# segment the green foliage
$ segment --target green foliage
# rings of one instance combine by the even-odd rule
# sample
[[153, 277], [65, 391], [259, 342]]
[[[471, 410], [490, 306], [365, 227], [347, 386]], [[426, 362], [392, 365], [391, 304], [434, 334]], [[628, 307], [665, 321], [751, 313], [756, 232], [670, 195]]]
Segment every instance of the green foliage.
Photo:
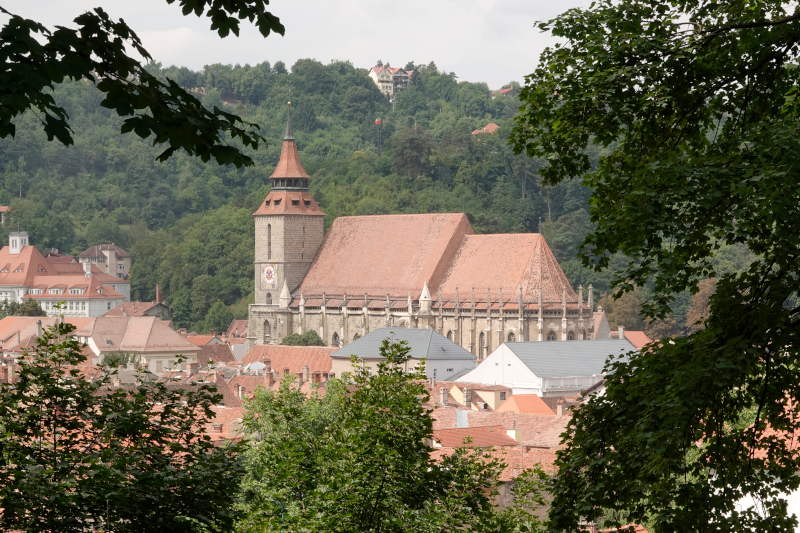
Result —
[[[650, 293], [642, 308], [648, 316], [669, 318], [671, 300], [697, 291], [698, 281], [717, 277], [702, 329], [685, 338], [668, 340], [609, 369], [606, 392], [576, 412], [569, 427], [567, 448], [562, 452], [551, 517], [556, 528], [574, 529], [581, 520], [610, 515], [615, 522], [646, 522], [657, 531], [793, 531], [794, 525], [779, 495], [800, 487], [800, 459], [788, 440], [771, 431], [795, 430], [800, 402], [798, 354], [800, 323], [797, 289], [800, 278], [800, 170], [795, 154], [800, 150], [799, 69], [800, 15], [795, 4], [774, 0], [733, 2], [602, 0], [539, 25], [562, 40], [543, 54], [538, 68], [527, 77], [512, 139], [516, 149], [547, 160], [541, 172], [551, 184], [580, 175], [593, 193], [589, 208], [594, 229], [584, 242], [583, 255], [586, 264], [601, 268], [623, 254], [613, 282], [620, 293], [644, 286]], [[735, 511], [734, 503], [748, 493], [763, 504], [762, 510]], [[590, 141], [601, 148], [595, 165], [587, 148]], [[750, 426], [738, 424], [753, 409], [756, 413]]]
[[310, 330], [312, 331], [307, 331], [302, 334], [293, 333], [283, 338], [281, 344], [285, 345], [306, 346], [325, 346], [325, 342], [321, 338], [316, 331]]
[[[15, 136], [16, 130], [15, 118], [30, 109], [40, 113], [40, 121], [48, 140], [56, 139], [65, 145], [74, 144], [73, 131], [68, 121], [69, 113], [53, 99], [52, 89], [66, 79], [90, 81], [105, 96], [100, 104], [125, 118], [119, 130], [123, 133], [133, 132], [143, 139], [153, 136], [153, 144], [169, 145], [157, 158], [162, 161], [181, 149], [206, 161], [212, 158], [219, 163], [252, 164], [251, 158], [227, 143], [226, 135], [256, 149], [261, 139], [256, 126], [218, 108], [210, 111], [196, 98], [172, 81], [160, 81], [129, 54], [129, 49], [148, 61], [152, 59], [133, 30], [122, 20], [114, 20], [99, 6], [75, 18], [76, 29], [59, 26], [54, 32], [35, 21], [20, 17], [0, 8], [10, 18], [0, 31], [0, 60], [6, 67], [0, 75], [0, 86], [7, 88], [0, 95], [0, 137]], [[206, 15], [212, 20], [211, 28], [224, 38], [231, 31], [238, 35], [240, 18], [254, 22], [265, 37], [273, 30], [283, 34], [284, 28], [275, 16], [265, 10], [268, 0], [236, 0], [223, 3], [210, 0], [178, 0], [184, 14]]]
[[233, 519], [231, 508], [233, 493], [242, 471], [237, 460], [237, 446], [215, 447], [203, 431], [219, 398], [213, 389], [203, 385], [192, 391], [171, 390], [162, 382], [139, 382], [131, 390], [115, 389], [110, 386], [114, 371], [104, 366], [96, 379], [90, 380], [77, 367], [86, 361], [81, 346], [71, 335], [74, 327], [63, 322], [47, 330], [30, 353], [21, 359], [17, 383], [0, 385], [0, 501], [3, 507], [0, 526], [4, 530], [82, 532], [93, 528], [119, 532], [204, 531], [228, 531]]
[[222, 332], [226, 331], [234, 317], [233, 313], [230, 310], [222, 301], [216, 300], [211, 306], [206, 314], [203, 331], [210, 332]]
[[0, 318], [8, 316], [46, 316], [45, 312], [35, 300], [26, 300], [21, 303], [14, 301], [7, 301], [0, 302]]
[[407, 373], [404, 368], [409, 358], [407, 345], [385, 341], [380, 352], [385, 358], [374, 372], [357, 363], [353, 374], [341, 380], [330, 380], [324, 395], [313, 394], [308, 398], [289, 380], [283, 382], [278, 392], [260, 389], [249, 403], [244, 425], [247, 432], [259, 436], [245, 453], [246, 475], [242, 485], [240, 531], [317, 531], [340, 532], [365, 531], [415, 531], [428, 532], [490, 530], [484, 527], [496, 519], [490, 500], [501, 465], [473, 451], [461, 450], [438, 463], [432, 460], [427, 442], [432, 435], [432, 418], [423, 403], [427, 398], [423, 371]]

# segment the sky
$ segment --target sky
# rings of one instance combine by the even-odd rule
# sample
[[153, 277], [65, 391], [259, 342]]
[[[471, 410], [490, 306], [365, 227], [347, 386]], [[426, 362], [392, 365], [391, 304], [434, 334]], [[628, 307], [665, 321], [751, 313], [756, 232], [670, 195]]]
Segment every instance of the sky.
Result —
[[164, 0], [2, 0], [2, 6], [13, 13], [37, 20], [48, 26], [70, 24], [75, 15], [100, 5], [113, 17], [124, 19], [135, 30], [154, 59], [165, 65], [178, 65], [198, 69], [210, 63], [244, 64], [283, 61], [289, 67], [299, 58], [313, 58], [326, 63], [332, 60], [346, 60], [358, 67], [369, 68], [379, 59], [394, 66], [403, 66], [409, 61], [424, 64], [434, 61], [441, 70], [456, 73], [461, 80], [488, 83], [493, 90], [510, 81], [522, 82], [524, 75], [532, 71], [542, 50], [553, 42], [553, 38], [533, 28], [535, 21], [548, 19], [569, 8], [589, 4], [586, 0], [271, 0], [270, 9], [286, 26], [286, 36], [274, 34], [264, 39], [252, 25], [243, 22], [241, 36], [222, 39], [209, 29], [210, 20], [192, 15], [182, 17], [179, 5], [168, 5]]

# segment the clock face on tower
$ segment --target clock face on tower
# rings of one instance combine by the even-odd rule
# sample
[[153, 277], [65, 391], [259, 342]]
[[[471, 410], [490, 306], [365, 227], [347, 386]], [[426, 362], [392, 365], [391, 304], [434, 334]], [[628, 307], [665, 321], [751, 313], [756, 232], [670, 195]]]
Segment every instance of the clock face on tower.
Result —
[[262, 284], [263, 288], [276, 288], [276, 271], [274, 265], [264, 265], [262, 269]]

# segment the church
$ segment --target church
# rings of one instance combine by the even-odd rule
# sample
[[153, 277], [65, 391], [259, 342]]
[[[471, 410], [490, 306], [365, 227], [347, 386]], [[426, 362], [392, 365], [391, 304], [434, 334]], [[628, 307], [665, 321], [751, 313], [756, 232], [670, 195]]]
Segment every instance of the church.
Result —
[[592, 286], [575, 292], [542, 235], [533, 233], [509, 234], [476, 234], [464, 213], [446, 213], [349, 216], [336, 218], [325, 233], [324, 213], [309, 192], [309, 176], [301, 164], [289, 120], [287, 123], [278, 164], [270, 177], [272, 189], [253, 214], [255, 229], [255, 302], [249, 306], [248, 337], [251, 344], [278, 344], [286, 335], [314, 330], [330, 346], [343, 346], [378, 328], [391, 327], [431, 328], [482, 359], [504, 342], [589, 340], [594, 338]]

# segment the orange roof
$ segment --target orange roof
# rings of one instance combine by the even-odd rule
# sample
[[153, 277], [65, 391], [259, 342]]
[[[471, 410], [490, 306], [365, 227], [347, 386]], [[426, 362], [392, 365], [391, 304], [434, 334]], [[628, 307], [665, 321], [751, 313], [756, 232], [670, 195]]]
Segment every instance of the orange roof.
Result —
[[[484, 460], [498, 459], [504, 462], [506, 466], [499, 476], [499, 480], [505, 482], [513, 480], [525, 470], [538, 466], [548, 473], [555, 473], [556, 450], [551, 448], [539, 448], [524, 446], [505, 446], [485, 452], [489, 456]], [[438, 460], [455, 452], [455, 448], [447, 447], [432, 450], [431, 459]]]
[[[38, 334], [38, 327], [37, 322], [41, 322], [42, 330], [58, 323], [61, 318], [51, 317], [8, 316], [0, 319], [0, 349], [7, 351], [17, 349], [20, 347], [28, 346]], [[74, 325], [78, 328], [75, 332], [78, 335], [84, 335], [84, 330], [91, 327], [95, 318], [79, 317], [64, 317], [64, 321]]]
[[338, 217], [331, 225], [323, 245], [298, 291], [307, 294], [336, 293], [360, 296], [366, 293], [377, 295], [389, 294], [395, 296], [417, 298], [426, 281], [431, 288], [449, 265], [451, 259], [465, 235], [473, 231], [465, 215], [458, 213], [444, 214], [410, 214]]
[[[88, 277], [83, 274], [56, 274], [49, 275], [34, 275], [32, 287], [43, 290], [42, 294], [26, 294], [23, 298], [30, 299], [70, 300], [79, 299], [125, 299], [125, 296], [118, 292], [98, 275], [93, 274]], [[62, 294], [48, 294], [48, 288], [57, 288], [62, 290]], [[68, 291], [73, 288], [83, 290], [82, 294], [72, 294]]]
[[635, 331], [624, 330], [623, 334], [624, 334], [625, 339], [629, 341], [635, 348], [639, 350], [649, 343], [653, 342], [651, 338], [643, 331]]
[[244, 417], [245, 411], [242, 407], [212, 406], [211, 410], [214, 412], [214, 418], [209, 421], [205, 428], [205, 432], [213, 440], [225, 440], [237, 438], [241, 436], [241, 422]]
[[144, 316], [144, 313], [151, 309], [153, 307], [159, 303], [155, 302], [144, 302], [133, 301], [129, 302], [123, 302], [118, 305], [104, 314], [103, 316]]
[[271, 368], [282, 374], [287, 367], [292, 375], [302, 372], [304, 367], [308, 366], [311, 373], [329, 373], [331, 369], [331, 359], [330, 354], [339, 348], [333, 347], [308, 346], [265, 345], [256, 345], [246, 354], [242, 361], [245, 365], [254, 362], [263, 362], [270, 361]]
[[31, 244], [22, 248], [18, 254], [11, 254], [9, 246], [3, 246], [0, 250], [0, 285], [10, 286], [33, 286], [33, 278], [38, 273], [47, 273], [50, 264], [44, 256]]
[[[469, 426], [480, 426], [499, 425], [507, 429], [515, 429], [517, 433], [516, 440], [523, 444], [540, 447], [558, 447], [561, 440], [560, 436], [564, 431], [571, 416], [560, 416], [479, 410], [467, 412]], [[457, 407], [443, 407], [434, 410], [434, 429], [442, 429], [455, 426]]]
[[195, 354], [201, 350], [186, 340], [181, 334], [171, 328], [167, 322], [155, 317], [99, 317], [95, 318], [91, 330], [85, 336], [91, 336], [98, 349], [102, 352], [130, 351], [135, 352], [172, 352], [186, 354]]
[[203, 346], [208, 344], [216, 338], [216, 335], [187, 335], [186, 340], [197, 346]]
[[299, 159], [296, 143], [293, 138], [285, 138], [282, 143], [280, 158], [277, 165], [270, 178], [310, 178]]
[[492, 134], [497, 132], [501, 127], [492, 121], [482, 128], [478, 129], [472, 131], [472, 135], [487, 134]]
[[517, 441], [507, 435], [503, 426], [485, 426], [481, 427], [455, 428], [439, 429], [433, 431], [433, 440], [442, 447], [480, 447], [513, 446], [518, 445]]
[[245, 337], [247, 333], [247, 319], [233, 319], [226, 332], [227, 337]]
[[567, 302], [577, 302], [577, 296], [545, 240], [540, 234], [531, 233], [527, 234], [506, 234], [466, 235], [445, 278], [438, 288], [430, 287], [435, 299], [455, 299], [457, 288], [462, 301], [472, 299], [471, 288], [477, 288], [476, 300], [496, 298], [499, 292], [506, 298], [516, 300], [521, 286], [524, 299], [529, 302], [537, 301], [539, 288], [543, 293], [543, 302], [557, 303], [562, 301], [562, 291], [566, 291]]
[[288, 190], [276, 189], [270, 191], [264, 201], [260, 204], [258, 209], [253, 214], [254, 216], [276, 214], [298, 214], [316, 216], [322, 216], [324, 213], [317, 202], [309, 192], [304, 190]]
[[510, 412], [549, 415], [555, 415], [555, 413], [540, 397], [534, 394], [513, 394], [495, 411], [500, 412]]

